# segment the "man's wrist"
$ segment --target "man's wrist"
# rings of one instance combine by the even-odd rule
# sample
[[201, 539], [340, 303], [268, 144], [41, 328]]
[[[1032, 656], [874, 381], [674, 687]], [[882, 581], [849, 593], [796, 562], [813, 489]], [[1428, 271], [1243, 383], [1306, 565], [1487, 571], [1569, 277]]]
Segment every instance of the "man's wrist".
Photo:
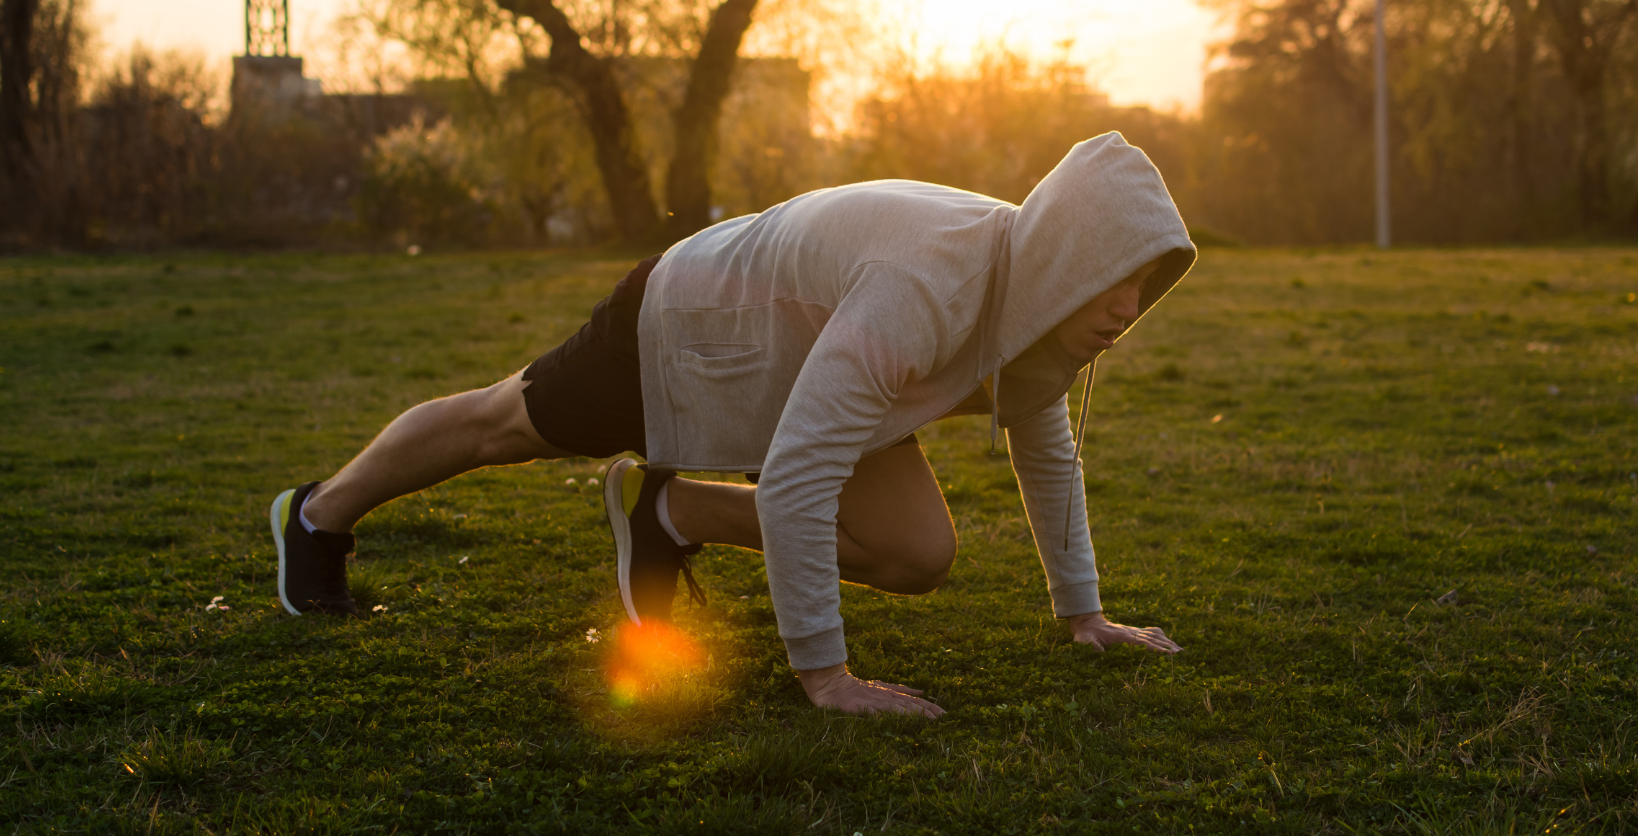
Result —
[[816, 702], [819, 696], [833, 683], [837, 680], [848, 675], [846, 662], [823, 668], [807, 670], [798, 670], [797, 675], [809, 699]]

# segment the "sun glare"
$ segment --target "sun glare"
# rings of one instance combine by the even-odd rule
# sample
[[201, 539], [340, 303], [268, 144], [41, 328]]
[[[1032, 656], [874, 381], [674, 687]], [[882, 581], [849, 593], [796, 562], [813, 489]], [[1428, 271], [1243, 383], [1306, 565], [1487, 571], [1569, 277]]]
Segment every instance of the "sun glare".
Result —
[[697, 642], [673, 626], [656, 622], [640, 626], [628, 624], [616, 628], [612, 651], [603, 664], [611, 702], [617, 708], [627, 708], [642, 702], [662, 701], [684, 682], [703, 673], [703, 654]]
[[1193, 108], [1198, 104], [1205, 59], [1205, 43], [1215, 34], [1216, 18], [1195, 0], [1101, 0], [1067, 3], [1056, 0], [1015, 0], [1001, 5], [983, 0], [914, 0], [881, 5], [883, 21], [915, 58], [960, 66], [984, 49], [1000, 45], [1040, 59], [1065, 59], [1089, 67], [1098, 86], [1108, 92], [1115, 103]]
[[[1002, 4], [979, 0], [863, 0], [877, 30], [919, 60], [935, 60], [952, 65], [964, 65], [978, 49], [999, 44], [1039, 58], [1065, 57], [1088, 66], [1115, 103], [1194, 107], [1198, 103], [1207, 41], [1214, 36], [1216, 17], [1194, 0], [1015, 0]], [[209, 58], [222, 61], [243, 49], [243, 5], [219, 0], [91, 0], [109, 47], [123, 50], [136, 40], [158, 48], [180, 47], [200, 50]], [[309, 68], [333, 91], [345, 86], [349, 75], [335, 51], [332, 23], [352, 6], [351, 0], [290, 0], [292, 51], [305, 56]]]

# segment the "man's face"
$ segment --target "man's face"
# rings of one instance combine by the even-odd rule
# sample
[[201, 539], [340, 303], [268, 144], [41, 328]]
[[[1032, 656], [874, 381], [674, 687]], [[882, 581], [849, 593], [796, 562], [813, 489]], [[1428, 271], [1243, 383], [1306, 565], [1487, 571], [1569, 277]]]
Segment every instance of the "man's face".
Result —
[[1082, 363], [1089, 362], [1103, 351], [1113, 346], [1114, 342], [1139, 315], [1139, 300], [1143, 282], [1157, 269], [1159, 262], [1158, 258], [1143, 266], [1119, 283], [1100, 294], [1053, 329], [1052, 334], [1070, 357]]

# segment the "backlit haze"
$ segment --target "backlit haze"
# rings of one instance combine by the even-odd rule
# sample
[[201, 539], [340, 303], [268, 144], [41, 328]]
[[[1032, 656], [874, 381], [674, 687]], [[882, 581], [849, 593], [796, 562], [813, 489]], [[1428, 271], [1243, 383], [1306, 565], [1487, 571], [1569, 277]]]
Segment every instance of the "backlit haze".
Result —
[[[1093, 68], [1094, 78], [1116, 104], [1135, 104], [1192, 109], [1198, 105], [1207, 42], [1213, 35], [1216, 17], [1188, 0], [1088, 0], [1081, 2], [1042, 0], [902, 0], [886, 4], [882, 30], [897, 34], [903, 48], [919, 58], [959, 67], [980, 46], [998, 43], [1041, 58], [1059, 57], [1069, 40], [1069, 59]], [[182, 48], [200, 51], [225, 71], [227, 57], [242, 52], [244, 40], [243, 3], [238, 0], [93, 0], [92, 13], [105, 48], [119, 53], [138, 40], [156, 49]], [[326, 72], [332, 65], [330, 23], [350, 7], [350, 0], [290, 0], [292, 53], [308, 58], [309, 74], [318, 76], [330, 91], [340, 86]]]

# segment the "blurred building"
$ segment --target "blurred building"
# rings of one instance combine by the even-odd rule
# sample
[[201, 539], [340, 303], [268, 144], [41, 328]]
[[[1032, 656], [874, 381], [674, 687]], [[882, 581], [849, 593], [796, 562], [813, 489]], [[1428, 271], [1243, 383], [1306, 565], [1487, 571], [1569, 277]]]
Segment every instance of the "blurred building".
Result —
[[303, 73], [303, 60], [300, 56], [247, 54], [234, 57], [230, 96], [233, 113], [243, 119], [246, 110], [255, 110], [258, 115], [285, 118], [304, 109], [313, 101], [322, 96], [322, 85], [319, 80], [305, 77]]

